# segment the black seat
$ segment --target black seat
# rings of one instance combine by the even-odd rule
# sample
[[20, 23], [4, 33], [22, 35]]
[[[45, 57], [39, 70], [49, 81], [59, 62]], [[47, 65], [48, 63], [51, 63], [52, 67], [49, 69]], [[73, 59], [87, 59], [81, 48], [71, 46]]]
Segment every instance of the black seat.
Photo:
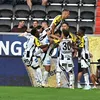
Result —
[[16, 5], [15, 8], [15, 17], [18, 18], [29, 18], [30, 12], [30, 10], [28, 6], [26, 5]]
[[66, 3], [71, 4], [79, 4], [80, 2], [80, 0], [65, 0]]
[[34, 18], [45, 18], [46, 16], [46, 10], [45, 6], [39, 5], [34, 5], [32, 6], [31, 17]]
[[95, 7], [83, 7], [83, 5], [80, 9], [80, 15], [81, 19], [94, 19], [95, 17]]
[[0, 20], [0, 32], [10, 32], [11, 30], [11, 21], [9, 20]]
[[49, 3], [63, 3], [64, 0], [48, 0]]
[[65, 21], [69, 24], [69, 28], [70, 32], [74, 33], [75, 35], [77, 31], [77, 22], [71, 21]]
[[0, 5], [0, 17], [7, 17], [12, 18], [13, 16], [13, 6], [8, 4], [4, 4]]
[[53, 18], [57, 16], [57, 15], [61, 15], [62, 9], [63, 8], [59, 5], [54, 6], [56, 5], [51, 5], [47, 7], [47, 15], [49, 18]]
[[80, 29], [81, 28], [85, 28], [86, 30], [85, 34], [93, 34], [93, 32], [94, 22], [89, 22], [81, 21], [79, 24]]
[[67, 18], [72, 19], [77, 19], [78, 17], [78, 7], [76, 6], [64, 6], [64, 8], [70, 11], [70, 16]]
[[82, 0], [82, 3], [85, 4], [96, 4], [96, 0]]

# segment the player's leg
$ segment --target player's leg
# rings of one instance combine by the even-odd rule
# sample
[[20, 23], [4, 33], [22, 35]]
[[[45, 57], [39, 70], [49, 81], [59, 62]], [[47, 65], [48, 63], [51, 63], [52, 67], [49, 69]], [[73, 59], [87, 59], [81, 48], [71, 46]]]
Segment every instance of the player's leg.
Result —
[[33, 56], [32, 61], [31, 67], [34, 69], [35, 73], [35, 76], [34, 76], [36, 80], [34, 80], [38, 83], [36, 84], [41, 86], [42, 84], [42, 73], [41, 69], [39, 65], [38, 59], [35, 57], [34, 58]]
[[57, 87], [61, 87], [61, 73], [62, 71], [60, 67], [59, 60], [57, 57], [57, 61], [56, 70], [56, 77]]
[[91, 86], [88, 84], [90, 84], [89, 79], [89, 62], [84, 59], [81, 59], [81, 67], [82, 69], [85, 82], [85, 86], [84, 89], [87, 90], [91, 89]]
[[93, 73], [90, 77], [93, 84], [93, 88], [97, 88], [96, 85], [97, 78]]
[[46, 56], [43, 62], [43, 67], [44, 65], [45, 71], [43, 73], [43, 80], [42, 85], [45, 86], [47, 85], [48, 81], [48, 77], [51, 67], [51, 59], [49, 55], [46, 55]]
[[73, 69], [69, 71], [69, 88], [74, 89], [74, 73]]
[[78, 63], [78, 71], [77, 84], [77, 88], [82, 88], [81, 84], [80, 83], [81, 78], [83, 74], [81, 66], [81, 63]]

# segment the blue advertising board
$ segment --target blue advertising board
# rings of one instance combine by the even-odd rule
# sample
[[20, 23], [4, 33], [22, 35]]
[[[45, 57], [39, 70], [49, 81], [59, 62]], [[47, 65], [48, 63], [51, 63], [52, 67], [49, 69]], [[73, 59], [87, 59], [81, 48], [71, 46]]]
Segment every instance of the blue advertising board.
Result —
[[26, 40], [25, 38], [19, 37], [17, 33], [12, 33], [14, 34], [8, 33], [0, 33], [0, 85], [9, 85], [14, 86], [12, 85], [17, 86], [31, 86], [31, 85], [27, 72], [23, 63], [21, 59], [21, 57], [23, 53], [24, 47], [24, 43], [25, 45]]

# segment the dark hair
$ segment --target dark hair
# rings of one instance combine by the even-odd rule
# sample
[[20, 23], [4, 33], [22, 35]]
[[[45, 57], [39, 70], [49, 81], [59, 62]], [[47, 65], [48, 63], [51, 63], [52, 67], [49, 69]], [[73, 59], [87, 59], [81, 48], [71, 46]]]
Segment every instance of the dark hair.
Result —
[[48, 21], [46, 20], [44, 20], [40, 23], [47, 23], [48, 26]]
[[31, 35], [35, 36], [37, 33], [37, 29], [36, 28], [32, 28], [31, 33]]
[[42, 27], [43, 26], [39, 25], [38, 24], [37, 29], [41, 29]]
[[62, 23], [62, 25], [65, 24], [68, 26], [70, 25], [65, 21]]
[[39, 23], [38, 20], [34, 20], [33, 22], [35, 22]]
[[67, 37], [69, 36], [69, 31], [64, 29], [65, 30], [62, 30], [64, 36]]
[[58, 32], [61, 36], [61, 30], [57, 30], [57, 32], [56, 30], [54, 34], [58, 34]]
[[80, 27], [78, 32], [84, 34], [85, 34], [86, 29], [84, 27]]
[[66, 9], [63, 9], [62, 12], [67, 11], [68, 12], [70, 10]]

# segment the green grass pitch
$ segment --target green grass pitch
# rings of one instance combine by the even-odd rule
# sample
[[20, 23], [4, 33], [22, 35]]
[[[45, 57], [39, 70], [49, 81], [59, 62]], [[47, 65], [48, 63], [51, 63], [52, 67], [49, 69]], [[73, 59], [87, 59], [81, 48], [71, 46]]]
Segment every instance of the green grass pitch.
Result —
[[42, 88], [26, 87], [0, 87], [0, 100], [100, 100], [100, 91], [99, 89], [91, 90], [87, 90], [73, 89], [75, 90], [60, 88], [61, 89], [51, 88]]

